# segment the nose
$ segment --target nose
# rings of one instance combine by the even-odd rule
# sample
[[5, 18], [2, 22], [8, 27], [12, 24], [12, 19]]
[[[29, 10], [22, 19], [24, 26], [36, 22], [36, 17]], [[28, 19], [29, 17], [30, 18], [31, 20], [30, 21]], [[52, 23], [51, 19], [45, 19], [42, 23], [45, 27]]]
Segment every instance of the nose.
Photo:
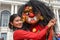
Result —
[[34, 13], [30, 12], [32, 13], [29, 13], [29, 17], [33, 18], [34, 17]]
[[22, 24], [24, 22], [20, 21], [19, 20], [19, 24]]

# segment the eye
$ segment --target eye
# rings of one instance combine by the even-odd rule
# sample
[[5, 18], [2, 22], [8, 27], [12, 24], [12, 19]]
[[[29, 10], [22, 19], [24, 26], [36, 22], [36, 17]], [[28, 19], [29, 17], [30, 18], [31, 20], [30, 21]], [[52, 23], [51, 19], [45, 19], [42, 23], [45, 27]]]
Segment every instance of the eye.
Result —
[[22, 19], [19, 20], [22, 21]]
[[21, 20], [15, 20], [17, 22]]

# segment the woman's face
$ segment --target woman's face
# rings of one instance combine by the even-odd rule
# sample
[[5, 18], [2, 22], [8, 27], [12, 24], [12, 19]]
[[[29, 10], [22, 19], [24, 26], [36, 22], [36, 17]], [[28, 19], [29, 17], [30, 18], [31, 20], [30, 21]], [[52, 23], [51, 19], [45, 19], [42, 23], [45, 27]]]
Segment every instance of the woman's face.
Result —
[[23, 24], [21, 19], [18, 15], [13, 21], [12, 23], [11, 21], [12, 26], [19, 28], [22, 28], [22, 24]]

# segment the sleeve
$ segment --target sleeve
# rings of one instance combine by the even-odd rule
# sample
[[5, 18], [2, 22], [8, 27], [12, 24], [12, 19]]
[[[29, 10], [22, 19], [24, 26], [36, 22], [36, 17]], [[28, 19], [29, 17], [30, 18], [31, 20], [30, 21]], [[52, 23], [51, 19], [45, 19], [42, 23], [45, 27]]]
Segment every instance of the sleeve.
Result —
[[13, 35], [13, 38], [16, 39], [40, 39], [41, 38], [46, 34], [48, 27], [47, 27], [41, 31], [40, 32], [39, 34], [31, 32], [29, 32], [22, 30], [16, 30]]

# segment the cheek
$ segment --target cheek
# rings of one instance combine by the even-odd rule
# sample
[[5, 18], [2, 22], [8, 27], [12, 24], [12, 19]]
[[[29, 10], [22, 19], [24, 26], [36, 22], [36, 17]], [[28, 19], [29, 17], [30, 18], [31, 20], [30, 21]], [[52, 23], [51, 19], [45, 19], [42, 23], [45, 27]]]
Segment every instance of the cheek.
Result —
[[18, 22], [14, 22], [13, 25], [13, 26], [17, 26]]

